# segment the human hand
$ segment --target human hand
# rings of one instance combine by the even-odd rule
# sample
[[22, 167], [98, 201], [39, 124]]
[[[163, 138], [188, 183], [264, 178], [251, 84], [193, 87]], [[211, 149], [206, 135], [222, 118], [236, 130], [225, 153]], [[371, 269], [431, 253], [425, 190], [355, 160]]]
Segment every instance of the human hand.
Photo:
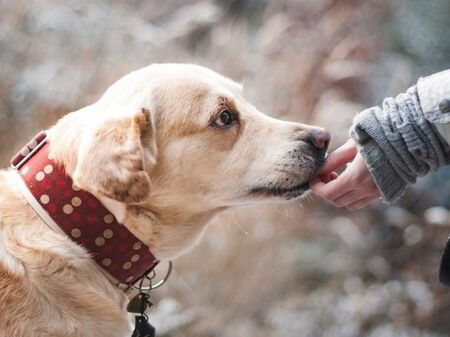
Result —
[[[337, 207], [345, 207], [350, 210], [356, 210], [364, 207], [372, 201], [380, 197], [380, 193], [373, 180], [370, 174], [364, 159], [358, 151], [354, 141], [351, 139], [343, 145], [329, 154], [324, 165], [319, 172], [318, 176], [311, 180], [310, 187], [313, 193], [330, 202]], [[345, 170], [339, 176], [334, 170], [348, 164]]]

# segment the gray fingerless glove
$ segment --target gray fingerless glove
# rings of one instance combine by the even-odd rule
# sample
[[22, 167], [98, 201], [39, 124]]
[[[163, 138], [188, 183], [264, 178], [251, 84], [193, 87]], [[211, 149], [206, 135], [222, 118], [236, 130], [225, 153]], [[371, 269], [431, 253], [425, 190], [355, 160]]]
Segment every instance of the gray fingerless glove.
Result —
[[414, 183], [417, 177], [426, 175], [429, 171], [436, 171], [439, 167], [450, 163], [450, 148], [446, 141], [441, 137], [435, 126], [426, 119], [422, 111], [415, 87], [412, 87], [405, 93], [393, 98], [386, 98], [381, 107], [374, 107], [361, 112], [354, 118], [353, 125], [350, 131], [350, 135], [359, 145], [359, 150], [365, 159], [375, 183], [379, 189], [385, 202], [392, 202], [402, 196], [408, 184]]

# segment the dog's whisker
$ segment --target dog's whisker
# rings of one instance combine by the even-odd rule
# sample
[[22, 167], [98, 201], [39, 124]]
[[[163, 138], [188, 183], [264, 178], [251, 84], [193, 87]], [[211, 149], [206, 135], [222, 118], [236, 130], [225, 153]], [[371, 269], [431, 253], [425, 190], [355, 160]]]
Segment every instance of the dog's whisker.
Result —
[[232, 216], [231, 219], [234, 226], [235, 224], [235, 227], [239, 229], [241, 233], [242, 233], [246, 236], [249, 235], [249, 232], [244, 228], [239, 223], [235, 217], [235, 214], [233, 213], [230, 215]]

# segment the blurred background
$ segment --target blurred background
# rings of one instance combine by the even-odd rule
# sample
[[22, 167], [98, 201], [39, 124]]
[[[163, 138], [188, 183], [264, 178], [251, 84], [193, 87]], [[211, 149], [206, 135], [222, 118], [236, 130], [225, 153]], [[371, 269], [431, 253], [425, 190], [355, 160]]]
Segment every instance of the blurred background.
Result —
[[[39, 130], [48, 127], [64, 114], [94, 102], [116, 80], [128, 72], [155, 62], [180, 62], [204, 65], [244, 83], [246, 96], [263, 112], [279, 118], [324, 126], [333, 133], [332, 149], [345, 142], [353, 115], [367, 107], [381, 103], [384, 97], [400, 93], [416, 82], [417, 78], [450, 67], [450, 2], [446, 0], [246, 0], [60, 1], [0, 0], [0, 162], [4, 168], [15, 151]], [[354, 213], [334, 208], [317, 199], [247, 208], [221, 215], [214, 220], [201, 243], [190, 253], [175, 261], [175, 271], [168, 284], [154, 293], [155, 304], [149, 315], [162, 336], [182, 337], [203, 336], [219, 337], [274, 336], [330, 337], [449, 336], [450, 292], [438, 283], [439, 262], [450, 228], [450, 170], [442, 169], [439, 173], [420, 180], [399, 203], [389, 207], [380, 203]]]

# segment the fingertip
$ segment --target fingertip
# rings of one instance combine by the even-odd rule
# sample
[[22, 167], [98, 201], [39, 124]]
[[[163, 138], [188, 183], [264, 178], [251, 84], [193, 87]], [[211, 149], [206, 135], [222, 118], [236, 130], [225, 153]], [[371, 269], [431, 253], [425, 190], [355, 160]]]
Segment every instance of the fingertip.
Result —
[[344, 144], [340, 147], [333, 151], [329, 153], [322, 168], [320, 169], [319, 174], [327, 174], [339, 168], [352, 161], [357, 154], [357, 150], [355, 142], [351, 139]]
[[333, 180], [337, 179], [339, 175], [338, 174], [338, 173], [334, 171], [329, 174], [330, 180], [330, 181]]
[[326, 184], [334, 180], [338, 177], [338, 174], [336, 172], [332, 172], [324, 175], [321, 175], [319, 176], [322, 182], [324, 182]]

